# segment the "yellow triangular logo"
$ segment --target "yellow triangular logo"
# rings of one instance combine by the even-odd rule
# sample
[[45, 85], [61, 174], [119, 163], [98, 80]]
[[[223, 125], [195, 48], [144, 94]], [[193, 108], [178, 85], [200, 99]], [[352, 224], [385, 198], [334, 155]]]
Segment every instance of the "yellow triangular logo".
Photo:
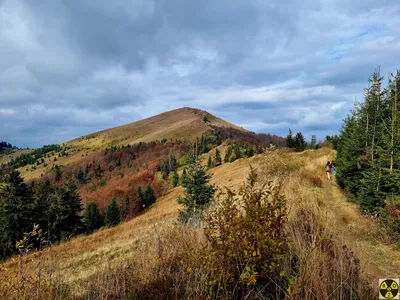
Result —
[[390, 299], [394, 297], [392, 293], [391, 292], [387, 292], [385, 296], [385, 298], [386, 298]]

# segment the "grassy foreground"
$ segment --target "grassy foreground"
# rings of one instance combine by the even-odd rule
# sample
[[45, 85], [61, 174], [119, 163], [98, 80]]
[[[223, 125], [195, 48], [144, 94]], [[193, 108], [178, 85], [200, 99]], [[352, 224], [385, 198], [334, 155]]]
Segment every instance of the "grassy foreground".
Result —
[[[147, 212], [131, 221], [111, 229], [105, 229], [88, 236], [82, 236], [57, 246], [52, 246], [40, 252], [29, 253], [0, 264], [0, 299], [132, 299], [177, 298], [200, 299], [238, 297], [234, 285], [222, 291], [214, 290], [215, 282], [209, 280], [211, 273], [231, 282], [235, 277], [231, 269], [224, 269], [225, 265], [218, 265], [218, 270], [213, 269], [203, 255], [211, 247], [201, 227], [185, 227], [175, 224], [178, 207], [176, 197], [182, 193], [182, 188], [178, 187], [170, 191]], [[373, 218], [361, 215], [357, 205], [346, 202], [346, 197], [333, 181], [327, 183], [323, 164], [335, 156], [334, 150], [324, 149], [295, 153], [279, 150], [256, 156], [250, 159], [243, 159], [212, 169], [214, 183], [221, 188], [226, 186], [237, 190], [245, 182], [251, 165], [257, 170], [260, 181], [267, 179], [282, 184], [280, 192], [285, 196], [287, 203], [287, 219], [283, 229], [287, 242], [287, 249], [280, 268], [282, 280], [270, 282], [276, 291], [276, 298], [297, 299], [371, 299], [377, 297], [378, 278], [399, 277], [400, 253], [395, 246], [388, 243], [387, 234]], [[262, 287], [248, 280], [249, 286], [246, 290], [250, 299], [262, 299], [267, 293]], [[235, 286], [240, 286], [244, 279], [240, 276]], [[213, 205], [218, 206], [219, 197]]]

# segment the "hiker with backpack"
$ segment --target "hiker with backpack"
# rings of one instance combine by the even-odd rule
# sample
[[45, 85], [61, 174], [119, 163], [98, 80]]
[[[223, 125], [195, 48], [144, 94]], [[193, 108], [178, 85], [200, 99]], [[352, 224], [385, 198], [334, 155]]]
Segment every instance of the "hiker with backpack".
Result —
[[331, 171], [332, 169], [331, 173], [334, 177], [336, 174], [336, 167], [334, 163], [334, 161], [332, 161], [331, 164]]
[[328, 161], [325, 167], [327, 173], [327, 177], [329, 181], [331, 176], [332, 170], [332, 165], [330, 161]]

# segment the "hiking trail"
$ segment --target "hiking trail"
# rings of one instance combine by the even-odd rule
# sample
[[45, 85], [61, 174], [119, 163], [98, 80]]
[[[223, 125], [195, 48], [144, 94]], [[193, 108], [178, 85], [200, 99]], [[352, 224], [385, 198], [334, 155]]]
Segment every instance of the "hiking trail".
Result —
[[375, 218], [362, 213], [358, 204], [349, 202], [345, 193], [337, 184], [334, 175], [330, 181], [326, 180], [323, 186], [325, 203], [333, 213], [335, 218], [334, 223], [335, 226], [334, 231], [341, 236], [343, 240], [343, 244], [349, 244], [350, 247], [363, 262], [363, 268], [370, 278], [378, 283], [379, 278], [400, 278], [400, 248], [388, 241], [386, 234], [382, 229]]

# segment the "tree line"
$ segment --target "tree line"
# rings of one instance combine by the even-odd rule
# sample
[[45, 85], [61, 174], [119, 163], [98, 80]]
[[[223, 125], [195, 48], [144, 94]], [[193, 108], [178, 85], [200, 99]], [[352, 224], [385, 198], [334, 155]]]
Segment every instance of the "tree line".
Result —
[[2, 148], [17, 149], [17, 147], [12, 145], [12, 144], [5, 141], [0, 141], [0, 149]]
[[378, 215], [384, 224], [389, 227], [398, 239], [400, 232], [400, 220], [398, 213], [400, 206], [400, 109], [399, 103], [400, 81], [400, 72], [389, 75], [388, 80], [385, 87], [379, 68], [369, 77], [368, 85], [364, 93], [364, 101], [356, 104], [345, 120], [336, 142], [337, 150], [337, 183], [349, 193], [352, 199], [360, 204], [363, 211]]
[[120, 207], [117, 203], [116, 199], [112, 199], [105, 211], [104, 216], [101, 215], [99, 210], [94, 202], [87, 203], [85, 210], [74, 182], [68, 182], [61, 186], [52, 185], [49, 180], [36, 181], [26, 184], [18, 171], [14, 170], [5, 175], [0, 185], [0, 261], [17, 252], [16, 251], [16, 243], [23, 238], [25, 232], [30, 232], [35, 224], [39, 226], [49, 242], [56, 242], [64, 240], [81, 233], [90, 233], [104, 225], [110, 227], [119, 224], [122, 217], [128, 213], [132, 202], [139, 203], [139, 210], [143, 210], [156, 201], [156, 197], [150, 185], [147, 185], [143, 190], [140, 186], [137, 193], [138, 197], [134, 199], [122, 199], [126, 201]]
[[36, 163], [44, 163], [43, 157], [44, 158], [49, 152], [53, 156], [55, 152], [59, 152], [63, 150], [59, 145], [55, 144], [53, 145], [46, 145], [41, 148], [37, 149], [34, 150], [29, 153], [25, 154], [23, 154], [11, 160], [8, 164], [11, 167], [16, 168], [23, 167], [27, 165], [33, 165]]
[[288, 148], [295, 149], [295, 151], [299, 152], [303, 151], [307, 149], [313, 149], [318, 148], [319, 144], [317, 143], [316, 136], [312, 134], [311, 140], [308, 144], [306, 140], [301, 132], [297, 132], [295, 136], [294, 137], [290, 128], [289, 132], [286, 138], [286, 145]]

